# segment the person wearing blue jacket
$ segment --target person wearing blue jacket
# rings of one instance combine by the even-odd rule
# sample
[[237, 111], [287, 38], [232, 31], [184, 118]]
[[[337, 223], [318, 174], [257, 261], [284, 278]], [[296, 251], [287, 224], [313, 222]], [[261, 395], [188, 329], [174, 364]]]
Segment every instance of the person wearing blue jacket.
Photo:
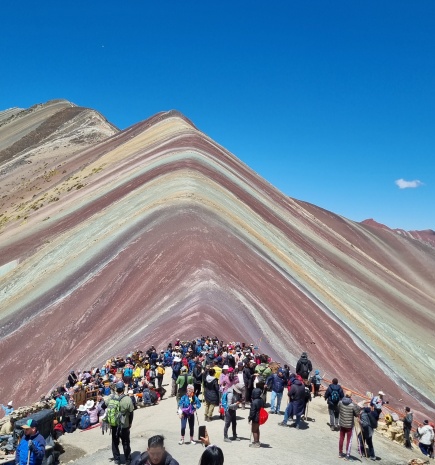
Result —
[[280, 368], [278, 371], [278, 373], [270, 375], [266, 380], [266, 385], [271, 388], [270, 414], [280, 414], [281, 403], [283, 395], [284, 389], [287, 385], [287, 380], [284, 375], [284, 371]]
[[59, 419], [62, 417], [63, 418], [64, 413], [64, 409], [68, 404], [68, 403], [64, 395], [59, 393], [56, 398], [56, 401], [54, 409]]
[[179, 408], [178, 412], [181, 420], [181, 438], [179, 442], [179, 446], [184, 444], [184, 439], [187, 423], [189, 424], [190, 434], [190, 444], [196, 444], [194, 437], [195, 415], [197, 409], [198, 410], [201, 406], [201, 403], [198, 398], [194, 394], [194, 387], [191, 383], [187, 387], [187, 391], [185, 395], [180, 398], [179, 404]]
[[46, 442], [42, 435], [38, 431], [38, 425], [36, 421], [30, 418], [25, 425], [20, 426], [24, 429], [24, 434], [16, 450], [15, 465], [41, 465], [45, 457], [45, 452]]
[[13, 403], [11, 400], [7, 405], [8, 406], [1, 405], [1, 406], [5, 413], [5, 416], [7, 416], [14, 412]]

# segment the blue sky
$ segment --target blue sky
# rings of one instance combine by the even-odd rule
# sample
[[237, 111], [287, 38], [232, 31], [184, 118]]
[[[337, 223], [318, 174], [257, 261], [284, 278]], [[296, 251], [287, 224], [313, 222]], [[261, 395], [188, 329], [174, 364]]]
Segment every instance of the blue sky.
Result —
[[[119, 127], [124, 128], [161, 110], [178, 109], [191, 119], [197, 126], [231, 151], [289, 196], [308, 201], [358, 221], [371, 217], [390, 226], [411, 229], [435, 228], [435, 4], [434, 0], [402, 1], [254, 1], [167, 0], [154, 2], [144, 0], [76, 2], [3, 0], [1, 4], [0, 81], [0, 108], [25, 107], [54, 98], [63, 98], [98, 110]], [[394, 182], [399, 179], [423, 182], [419, 187], [400, 189]]]

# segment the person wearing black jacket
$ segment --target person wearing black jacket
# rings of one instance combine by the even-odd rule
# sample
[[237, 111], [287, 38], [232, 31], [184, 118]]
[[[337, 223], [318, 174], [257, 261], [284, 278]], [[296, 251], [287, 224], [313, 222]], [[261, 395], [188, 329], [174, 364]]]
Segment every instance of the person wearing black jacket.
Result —
[[68, 377], [68, 380], [70, 387], [74, 387], [76, 384], [78, 380], [77, 376], [74, 371], [71, 371]]
[[330, 427], [331, 431], [335, 431], [339, 429], [339, 411], [338, 407], [339, 401], [344, 398], [344, 393], [342, 387], [338, 383], [338, 379], [334, 378], [332, 382], [327, 389], [324, 397], [327, 402], [330, 419]]
[[194, 395], [198, 397], [200, 396], [202, 386], [203, 376], [204, 372], [202, 367], [201, 362], [197, 362], [194, 368], [192, 373], [194, 384], [195, 392], [194, 390]]
[[164, 437], [161, 435], [157, 435], [149, 438], [147, 451], [143, 453], [136, 457], [132, 464], [133, 465], [180, 465], [165, 449], [164, 444]]
[[305, 379], [305, 381], [309, 379], [310, 372], [312, 371], [312, 363], [308, 358], [307, 352], [303, 352], [298, 362], [297, 363], [296, 369], [296, 373], [301, 376], [304, 381]]
[[413, 419], [413, 414], [411, 411], [410, 407], [406, 407], [405, 410], [405, 414], [402, 420], [403, 422], [403, 428], [405, 443], [405, 447], [411, 449], [412, 449], [412, 445], [410, 436], [411, 434]]
[[262, 398], [262, 389], [255, 388], [252, 392], [251, 406], [248, 418], [248, 422], [252, 423], [252, 427], [251, 429], [254, 441], [248, 446], [255, 448], [261, 448], [260, 437], [260, 426], [259, 421], [260, 415], [260, 411], [264, 406]]
[[295, 426], [298, 430], [301, 419], [302, 414], [304, 414], [306, 401], [305, 388], [304, 384], [297, 378], [291, 379], [292, 383], [288, 395], [290, 401], [285, 411], [284, 416], [283, 422], [278, 423], [281, 426], [287, 426], [288, 419], [292, 419], [294, 415], [296, 415], [296, 419], [295, 423], [290, 426]]
[[251, 402], [251, 398], [254, 384], [255, 376], [254, 378], [255, 366], [255, 362], [251, 361], [247, 364], [246, 364], [244, 369], [243, 370], [243, 377], [245, 386], [246, 398], [246, 402]]
[[212, 421], [213, 413], [215, 406], [219, 405], [219, 386], [218, 381], [215, 376], [215, 371], [212, 367], [211, 369], [209, 369], [207, 374], [204, 372], [204, 387], [205, 409], [205, 421], [208, 422]]

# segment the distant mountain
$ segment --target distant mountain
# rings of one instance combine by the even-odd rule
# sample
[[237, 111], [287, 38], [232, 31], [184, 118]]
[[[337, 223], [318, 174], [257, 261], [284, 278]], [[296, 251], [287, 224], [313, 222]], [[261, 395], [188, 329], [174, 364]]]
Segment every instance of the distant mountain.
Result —
[[0, 114], [0, 374], [0, 399], [13, 398], [16, 404], [33, 399], [64, 382], [70, 369], [88, 368], [116, 354], [125, 354], [136, 348], [145, 349], [153, 344], [161, 348], [177, 337], [189, 339], [201, 334], [218, 335], [226, 340], [251, 341], [275, 359], [295, 365], [302, 351], [307, 351], [316, 368], [360, 392], [385, 390], [393, 407], [412, 406], [418, 419], [435, 411], [431, 371], [435, 366], [435, 248], [383, 227], [358, 223], [308, 203], [287, 197], [175, 111], [162, 112], [121, 132], [97, 112], [60, 100], [23, 110], [12, 109]]
[[373, 219], [368, 219], [361, 222], [361, 224], [369, 226], [376, 228], [380, 228], [402, 236], [411, 239], [417, 240], [425, 244], [430, 246], [435, 247], [435, 231], [430, 229], [424, 230], [413, 230], [409, 231], [402, 229], [392, 229], [385, 225], [378, 222]]

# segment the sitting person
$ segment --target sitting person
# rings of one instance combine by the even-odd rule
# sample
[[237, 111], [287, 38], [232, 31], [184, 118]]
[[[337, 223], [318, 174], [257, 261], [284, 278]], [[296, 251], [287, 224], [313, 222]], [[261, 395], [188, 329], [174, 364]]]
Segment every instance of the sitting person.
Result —
[[164, 443], [164, 437], [161, 435], [157, 435], [149, 438], [147, 451], [137, 456], [132, 465], [179, 465], [177, 461], [165, 450]]

